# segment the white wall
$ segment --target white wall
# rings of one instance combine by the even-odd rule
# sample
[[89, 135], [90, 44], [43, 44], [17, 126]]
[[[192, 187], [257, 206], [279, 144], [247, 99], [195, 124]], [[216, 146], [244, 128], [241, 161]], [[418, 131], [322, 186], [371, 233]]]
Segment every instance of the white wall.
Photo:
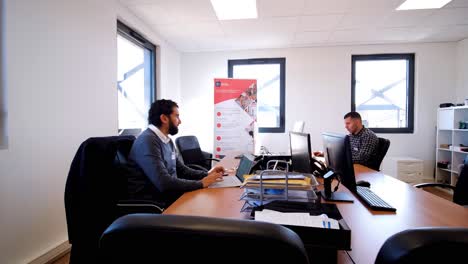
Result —
[[152, 40], [160, 49], [160, 94], [180, 95], [178, 83], [168, 85], [173, 78], [179, 79], [179, 54], [153, 33], [115, 0], [45, 1], [6, 0], [6, 81], [9, 120], [8, 124], [9, 142], [8, 150], [0, 150], [0, 235], [0, 263], [27, 263], [67, 240], [67, 233], [63, 198], [65, 183], [71, 161], [80, 143], [89, 137], [115, 135], [118, 129], [116, 75], [117, 70], [116, 31], [117, 16]]
[[457, 103], [463, 103], [465, 99], [468, 99], [468, 38], [461, 41], [457, 43], [457, 88], [456, 95]]
[[[416, 52], [415, 105], [415, 134], [386, 134], [380, 135], [391, 140], [391, 146], [387, 156], [411, 156], [425, 160], [425, 174], [432, 176], [435, 157], [435, 133], [436, 111], [439, 103], [453, 100], [455, 92], [455, 43], [436, 43], [434, 44], [353, 46], [302, 48], [202, 53], [186, 53], [182, 54], [181, 87], [181, 134], [196, 134], [199, 138], [203, 149], [212, 150], [213, 130], [213, 78], [227, 77], [227, 59], [275, 57], [286, 57], [286, 129], [291, 128], [295, 120], [305, 120], [305, 131], [311, 134], [312, 146], [313, 150], [322, 149], [321, 132], [326, 131], [344, 132], [343, 115], [350, 111], [351, 99], [351, 54], [358, 54]], [[256, 149], [261, 144], [276, 152], [288, 151], [288, 137], [286, 133], [278, 134], [260, 134], [256, 142]]]
[[4, 1], [0, 0], [0, 149], [7, 148], [7, 127], [6, 129], [7, 121], [7, 117], [6, 94], [5, 84], [4, 77], [5, 79], [4, 68], [6, 67], [2, 66], [6, 63], [4, 61], [5, 57], [4, 55], [5, 43], [4, 45], [5, 40], [4, 33], [5, 35], [4, 25], [5, 27]]

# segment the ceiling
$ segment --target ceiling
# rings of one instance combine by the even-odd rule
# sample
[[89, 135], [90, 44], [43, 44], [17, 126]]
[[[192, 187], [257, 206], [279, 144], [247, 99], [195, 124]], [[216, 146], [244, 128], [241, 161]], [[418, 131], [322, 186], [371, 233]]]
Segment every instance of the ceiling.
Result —
[[405, 0], [257, 0], [258, 19], [218, 21], [210, 0], [119, 0], [128, 8], [157, 32], [167, 41], [183, 52], [271, 48], [319, 46], [358, 44], [454, 41], [461, 40], [468, 37], [468, 0], [454, 0], [441, 9], [399, 11], [394, 10]]

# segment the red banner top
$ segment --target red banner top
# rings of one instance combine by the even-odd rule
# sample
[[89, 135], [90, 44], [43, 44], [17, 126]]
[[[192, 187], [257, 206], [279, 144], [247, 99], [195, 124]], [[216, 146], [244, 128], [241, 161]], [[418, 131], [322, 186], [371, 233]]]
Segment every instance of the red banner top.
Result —
[[214, 96], [214, 103], [216, 104], [227, 100], [234, 99], [238, 98], [243, 93], [249, 93], [249, 90], [255, 89], [256, 94], [256, 80], [252, 79], [240, 79], [224, 78], [226, 79], [219, 78], [215, 78], [214, 81], [214, 87], [215, 91]]

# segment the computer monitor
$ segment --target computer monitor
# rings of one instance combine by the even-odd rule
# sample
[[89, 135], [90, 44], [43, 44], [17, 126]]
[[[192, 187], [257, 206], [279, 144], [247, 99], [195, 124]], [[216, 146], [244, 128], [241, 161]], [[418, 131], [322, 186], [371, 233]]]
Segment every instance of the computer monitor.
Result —
[[290, 147], [292, 166], [292, 170], [296, 172], [308, 173], [312, 173], [311, 164], [311, 147], [310, 134], [295, 132], [290, 131]]
[[[345, 135], [332, 133], [322, 133], [323, 143], [323, 147], [325, 159], [329, 169], [339, 176], [341, 183], [348, 188], [351, 192], [356, 193], [356, 185], [353, 162], [352, 157], [350, 146], [349, 137]], [[346, 193], [340, 193], [344, 196], [346, 196]], [[334, 196], [338, 195], [335, 191]], [[347, 197], [350, 198], [351, 201], [351, 197]]]
[[119, 131], [119, 135], [121, 136], [125, 136], [132, 135], [136, 137], [141, 133], [142, 129], [140, 128], [125, 128], [127, 129], [123, 129]]
[[294, 123], [293, 130], [291, 131], [295, 132], [299, 132], [302, 133], [304, 129], [305, 122], [303, 121], [297, 121]]

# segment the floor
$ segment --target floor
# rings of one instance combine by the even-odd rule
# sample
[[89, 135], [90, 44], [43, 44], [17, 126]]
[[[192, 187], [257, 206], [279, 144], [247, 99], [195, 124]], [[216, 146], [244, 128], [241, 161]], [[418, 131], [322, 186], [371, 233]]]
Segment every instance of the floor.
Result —
[[[443, 189], [437, 188], [427, 188], [425, 190], [434, 194], [450, 201], [451, 201], [452, 197], [452, 195], [450, 192]], [[60, 258], [54, 262], [50, 263], [51, 264], [69, 264], [70, 253], [67, 253], [67, 254]]]
[[436, 187], [438, 188], [425, 188], [424, 190], [434, 194], [438, 196], [447, 200], [452, 201], [452, 192], [441, 188]]
[[54, 262], [50, 263], [53, 264], [69, 264], [70, 254], [71, 253], [68, 253], [62, 257], [58, 259]]

